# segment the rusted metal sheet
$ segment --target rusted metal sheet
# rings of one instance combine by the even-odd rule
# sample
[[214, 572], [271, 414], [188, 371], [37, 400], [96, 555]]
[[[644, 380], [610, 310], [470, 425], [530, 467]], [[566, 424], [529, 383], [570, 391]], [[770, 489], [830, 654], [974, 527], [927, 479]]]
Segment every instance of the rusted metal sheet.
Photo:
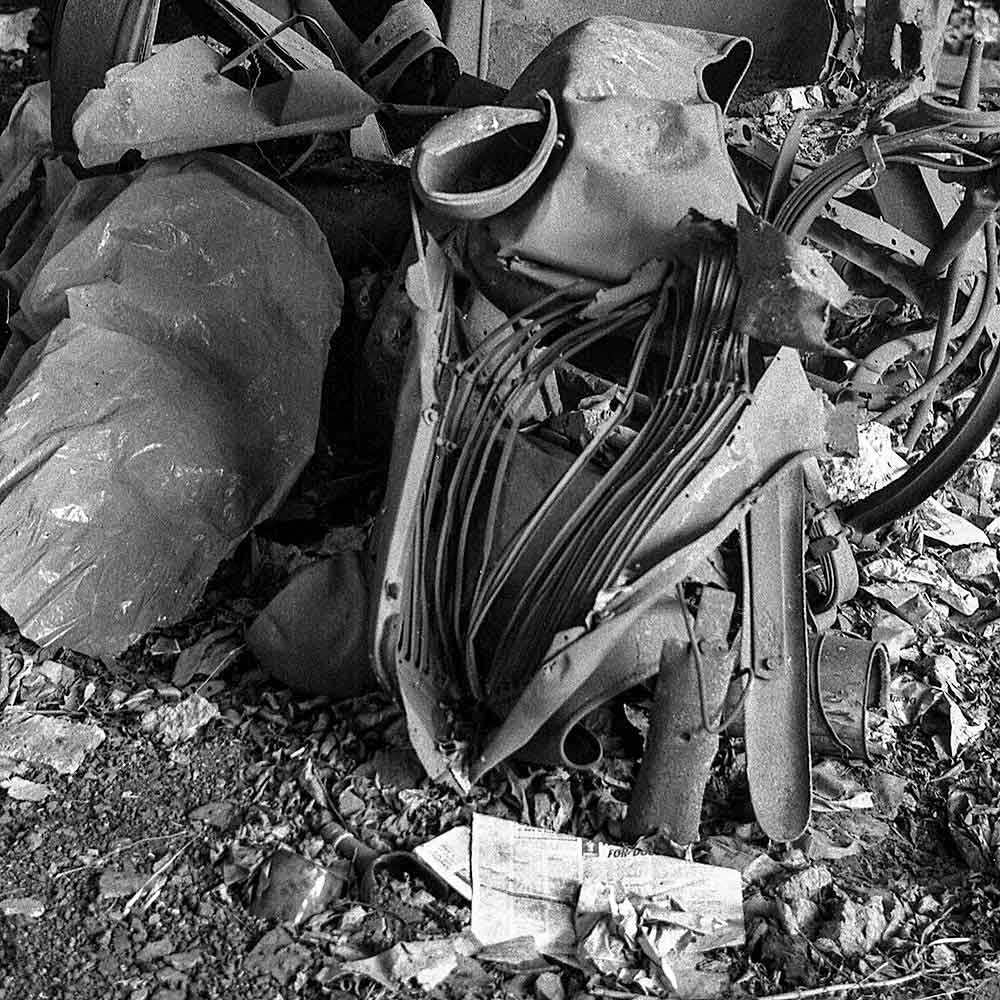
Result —
[[741, 208], [738, 215], [739, 237], [739, 258], [742, 281], [735, 321], [748, 335], [761, 342], [790, 346], [806, 351], [832, 352], [825, 339], [831, 307], [842, 307], [850, 296], [848, 287], [825, 258], [815, 249], [793, 241], [763, 219]]
[[482, 223], [483, 242], [501, 259], [522, 258], [580, 276], [621, 283], [652, 257], [668, 255], [689, 237], [682, 224], [692, 209], [711, 219], [735, 222], [737, 206], [746, 203], [725, 149], [721, 115], [751, 58], [751, 47], [747, 39], [649, 24], [627, 19], [591, 18], [564, 33], [520, 75], [504, 104], [537, 108], [540, 90], [554, 98], [565, 145], [551, 155], [542, 178], [516, 204]]

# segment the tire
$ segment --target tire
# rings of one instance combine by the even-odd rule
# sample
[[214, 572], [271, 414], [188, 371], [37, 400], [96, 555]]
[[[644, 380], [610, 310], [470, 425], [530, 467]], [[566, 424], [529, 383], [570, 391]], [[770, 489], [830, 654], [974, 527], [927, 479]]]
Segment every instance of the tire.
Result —
[[57, 153], [76, 154], [72, 133], [73, 117], [83, 98], [92, 89], [102, 87], [107, 69], [122, 63], [141, 60], [150, 54], [160, 0], [58, 0], [53, 20], [51, 63], [52, 112], [52, 137]]

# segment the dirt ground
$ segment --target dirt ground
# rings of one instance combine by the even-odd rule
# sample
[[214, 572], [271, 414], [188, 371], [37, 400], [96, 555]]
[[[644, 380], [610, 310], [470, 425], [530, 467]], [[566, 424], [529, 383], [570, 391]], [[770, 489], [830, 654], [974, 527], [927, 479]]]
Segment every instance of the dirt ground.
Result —
[[[286, 849], [335, 869], [339, 863], [327, 826], [331, 814], [376, 849], [409, 849], [481, 812], [587, 837], [617, 841], [641, 749], [650, 696], [641, 690], [600, 714], [607, 754], [598, 771], [579, 773], [506, 764], [466, 799], [429, 784], [409, 747], [400, 709], [380, 694], [337, 706], [271, 684], [245, 651], [241, 632], [318, 537], [347, 549], [361, 544], [379, 480], [351, 449], [340, 409], [331, 402], [319, 458], [286, 507], [287, 518], [256, 533], [219, 575], [196, 613], [183, 623], [152, 635], [111, 666], [64, 650], [43, 657], [8, 624], [0, 624], [0, 709], [73, 723], [100, 742], [60, 771], [0, 754], [0, 996], [5, 1000], [199, 1000], [426, 995], [410, 984], [386, 987], [346, 965], [405, 941], [455, 937], [469, 924], [469, 906], [457, 896], [437, 898], [412, 879], [385, 879], [372, 902], [361, 902], [354, 882], [322, 911], [298, 923], [268, 917], [261, 874], [276, 851]], [[775, 850], [752, 823], [740, 743], [724, 737], [709, 793], [697, 859], [743, 858], [748, 945], [718, 957], [734, 997], [840, 996], [836, 987], [851, 984], [854, 998], [977, 996], [978, 1000], [1000, 1000], [1000, 805], [997, 755], [1000, 748], [1000, 607], [997, 570], [965, 577], [949, 551], [926, 538], [919, 516], [900, 521], [879, 551], [858, 553], [864, 567], [887, 555], [907, 561], [924, 554], [975, 595], [979, 609], [968, 615], [929, 600], [931, 612], [890, 623], [900, 640], [889, 753], [870, 766], [822, 765], [812, 835], [792, 850]], [[610, 997], [627, 995], [614, 981], [554, 963], [528, 969], [466, 956], [431, 997]], [[975, 493], [981, 514], [995, 505], [992, 474], [1000, 467], [1000, 438], [995, 438], [941, 498], [954, 509]], [[885, 604], [874, 585], [843, 611], [841, 625], [863, 632], [886, 627]], [[0, 114], [5, 118], [30, 74], [17, 57], [0, 56]], [[171, 731], [166, 723], [187, 709], [201, 714], [187, 730]], [[342, 372], [331, 374], [330, 395], [349, 396]], [[336, 459], [351, 474], [326, 477], [324, 462]], [[347, 283], [372, 262], [356, 260], [343, 275]], [[356, 350], [359, 336], [350, 332], [342, 351]], [[882, 579], [872, 567], [864, 582]]]

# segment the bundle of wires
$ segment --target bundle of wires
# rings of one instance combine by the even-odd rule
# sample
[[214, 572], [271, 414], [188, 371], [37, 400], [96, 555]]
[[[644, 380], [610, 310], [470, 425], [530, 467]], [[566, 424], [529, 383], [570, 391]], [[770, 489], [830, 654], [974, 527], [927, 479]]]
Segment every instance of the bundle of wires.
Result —
[[[571, 289], [553, 293], [490, 332], [473, 350], [458, 358], [458, 342], [452, 330], [439, 376], [440, 415], [436, 451], [425, 481], [414, 564], [423, 607], [430, 649], [462, 692], [501, 718], [543, 661], [557, 631], [585, 625], [599, 595], [626, 584], [637, 548], [655, 530], [669, 540], [669, 527], [661, 523], [665, 511], [723, 444], [750, 398], [747, 340], [733, 329], [732, 319], [739, 286], [734, 247], [715, 238], [694, 243], [689, 261], [677, 260], [657, 291], [598, 316], [585, 312]], [[501, 542], [497, 528], [505, 491], [519, 488], [510, 473], [518, 439], [533, 432], [529, 411], [553, 372], [611, 344], [629, 356], [628, 369], [610, 400], [610, 415], [568, 463], [531, 515]], [[554, 527], [550, 514], [586, 476], [594, 480], [599, 455], [606, 461], [594, 484]], [[608, 463], [608, 443], [626, 423], [632, 431]]]

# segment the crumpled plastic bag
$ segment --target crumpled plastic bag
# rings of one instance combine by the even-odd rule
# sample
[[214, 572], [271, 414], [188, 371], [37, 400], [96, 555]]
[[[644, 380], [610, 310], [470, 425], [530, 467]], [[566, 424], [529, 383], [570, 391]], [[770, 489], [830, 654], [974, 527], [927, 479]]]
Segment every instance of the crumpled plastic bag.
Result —
[[43, 157], [52, 151], [50, 116], [50, 85], [47, 80], [27, 87], [12, 109], [9, 121], [0, 138], [0, 176], [3, 180], [0, 190], [0, 205], [5, 205], [19, 193], [27, 189], [33, 171]]
[[313, 451], [329, 340], [339, 323], [344, 290], [319, 227], [300, 203], [254, 171], [220, 155], [200, 154], [152, 163], [106, 206], [95, 200], [95, 217], [53, 253], [44, 255], [22, 298], [18, 327], [38, 342], [26, 352], [0, 399], [0, 601], [25, 634], [43, 646], [59, 643], [96, 656], [118, 654], [152, 627], [177, 619], [191, 607], [214, 570], [253, 526], [281, 505]]

